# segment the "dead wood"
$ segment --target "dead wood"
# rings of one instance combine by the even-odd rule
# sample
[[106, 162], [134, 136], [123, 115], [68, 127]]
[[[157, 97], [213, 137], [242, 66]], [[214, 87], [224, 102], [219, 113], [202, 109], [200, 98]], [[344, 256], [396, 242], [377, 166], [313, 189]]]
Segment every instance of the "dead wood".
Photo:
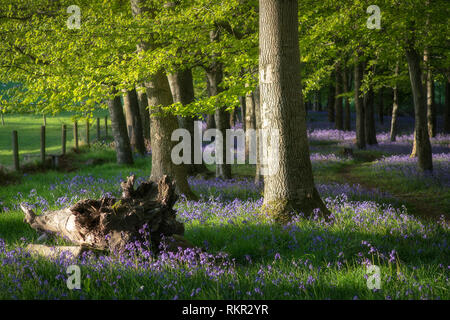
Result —
[[173, 208], [178, 196], [175, 192], [175, 186], [167, 175], [162, 177], [157, 184], [151, 181], [142, 182], [136, 189], [134, 188], [135, 176], [131, 176], [121, 183], [122, 195], [120, 199], [109, 197], [104, 197], [100, 199], [87, 199], [79, 201], [69, 208], [48, 212], [42, 215], [37, 215], [29, 208], [21, 203], [21, 208], [25, 214], [24, 222], [28, 223], [35, 230], [61, 236], [76, 245], [99, 250], [119, 251], [124, 249], [127, 243], [135, 241], [145, 242], [147, 235], [142, 231], [145, 225], [150, 234], [151, 249], [157, 254], [162, 238], [171, 238], [175, 240], [174, 249], [179, 241], [180, 247], [186, 247], [186, 241], [183, 237], [184, 231], [184, 225], [176, 220], [176, 212]]

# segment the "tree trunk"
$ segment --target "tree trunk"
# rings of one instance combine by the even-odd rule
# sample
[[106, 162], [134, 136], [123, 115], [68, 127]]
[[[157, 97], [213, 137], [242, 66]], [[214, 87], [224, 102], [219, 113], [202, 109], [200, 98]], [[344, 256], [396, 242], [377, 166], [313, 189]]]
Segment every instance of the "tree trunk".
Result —
[[317, 101], [317, 111], [322, 111], [321, 95], [321, 90], [320, 88], [317, 92], [317, 97], [316, 95]]
[[111, 120], [111, 124], [112, 132], [114, 138], [117, 161], [118, 164], [133, 164], [133, 159], [131, 147], [129, 137], [127, 132], [126, 123], [123, 111], [121, 100], [119, 96], [117, 96], [112, 99], [108, 100], [108, 106]]
[[363, 75], [363, 63], [359, 62], [357, 57], [354, 69], [354, 92], [355, 96], [354, 96], [356, 116], [356, 145], [358, 149], [365, 149], [366, 145], [365, 138], [365, 113], [363, 100], [360, 96], [361, 92], [360, 91], [361, 83]]
[[335, 120], [335, 87], [333, 83], [330, 83], [328, 90], [328, 101], [327, 105], [328, 113], [328, 121], [330, 122], [334, 122]]
[[[147, 246], [155, 253], [159, 253], [162, 237], [172, 237], [177, 243], [171, 246], [176, 252], [178, 244], [182, 247], [187, 244], [187, 240], [183, 241], [184, 225], [176, 220], [176, 211], [172, 208], [177, 199], [173, 185], [167, 176], [162, 177], [157, 184], [151, 181], [142, 183], [138, 188], [134, 189], [135, 176], [130, 176], [126, 182], [121, 182], [122, 196], [118, 201], [114, 198], [103, 198], [99, 200], [89, 199], [79, 201], [70, 207], [56, 211], [50, 211], [36, 217], [33, 211], [24, 204], [20, 205], [25, 214], [24, 221], [37, 231], [63, 237], [75, 244], [89, 249], [106, 250], [115, 253], [123, 252], [128, 244], [139, 241], [142, 246]], [[140, 231], [146, 228], [146, 233]]]
[[[351, 130], [351, 118], [350, 101], [348, 97], [347, 97], [343, 100], [345, 100], [344, 119], [344, 130], [349, 131]], [[344, 93], [348, 93], [349, 91], [349, 76], [348, 69], [345, 67], [342, 74], [343, 78], [343, 89]]]
[[445, 86], [445, 96], [444, 115], [444, 133], [450, 133], [450, 79], [448, 78], [447, 78]]
[[[174, 101], [182, 104], [183, 105], [187, 105], [191, 103], [195, 100], [193, 78], [191, 69], [186, 69], [167, 76], [168, 78]], [[189, 116], [184, 117], [178, 117], [178, 121], [181, 128], [188, 130], [191, 138], [191, 155], [190, 164], [185, 164], [186, 169], [188, 174], [193, 175], [195, 174], [208, 172], [208, 170], [203, 162], [200, 164], [195, 164], [194, 157], [195, 152], [201, 152], [201, 150], [196, 151], [195, 146], [194, 118]]]
[[236, 109], [233, 108], [230, 112], [230, 128], [233, 128], [235, 126], [236, 118]]
[[257, 86], [253, 93], [254, 98], [255, 114], [255, 128], [257, 133], [256, 136], [256, 161], [255, 180], [255, 184], [263, 183], [264, 177], [262, 173], [261, 162], [262, 155], [261, 151], [262, 145], [261, 137], [259, 135], [260, 130], [262, 125], [261, 118], [260, 92], [259, 86]]
[[376, 133], [375, 121], [374, 112], [374, 93], [372, 89], [370, 89], [364, 97], [365, 120], [365, 134], [366, 144], [369, 145], [373, 145], [377, 144]]
[[[178, 192], [185, 195], [189, 199], [197, 199], [196, 195], [192, 192], [187, 181], [186, 168], [181, 164], [176, 166], [171, 159], [171, 152], [176, 143], [175, 141], [171, 141], [172, 132], [179, 127], [176, 116], [164, 112], [161, 107], [172, 105], [173, 101], [167, 77], [165, 73], [164, 69], [159, 69], [145, 84], [146, 92], [148, 100], [148, 104], [151, 108], [150, 114], [151, 120], [150, 124], [151, 132], [152, 166], [150, 179], [153, 181], [159, 181], [163, 176], [167, 175], [175, 181]], [[152, 10], [154, 9], [144, 8], [141, 0], [131, 0], [132, 12], [134, 16], [141, 14], [143, 10]], [[138, 50], [142, 50], [153, 49], [153, 43], [138, 43]]]
[[264, 156], [267, 160], [269, 172], [265, 172], [264, 203], [265, 207], [277, 222], [285, 223], [291, 220], [293, 212], [301, 212], [308, 216], [318, 208], [326, 217], [329, 213], [315, 188], [310, 158], [306, 127], [305, 108], [302, 96], [300, 69], [300, 58], [298, 32], [298, 1], [260, 0], [259, 30], [260, 56], [259, 62], [260, 78], [262, 127], [268, 134], [264, 139]]
[[428, 132], [430, 137], [436, 137], [436, 113], [434, 99], [434, 82], [432, 72], [430, 65], [430, 56], [429, 51], [430, 50], [426, 49], [424, 55], [424, 60], [426, 71], [426, 94], [427, 114], [427, 118]]
[[150, 114], [148, 108], [148, 101], [146, 93], [138, 91], [138, 98], [140, 113], [142, 121], [141, 120], [142, 123], [143, 135], [145, 139], [150, 139]]
[[[224, 179], [231, 179], [231, 164], [226, 163], [228, 151], [226, 145], [226, 130], [230, 128], [229, 114], [226, 109], [219, 100], [214, 116], [216, 128], [221, 134], [222, 139], [220, 141], [220, 136], [215, 136], [216, 153], [215, 151], [216, 169], [216, 177]], [[219, 95], [218, 94], [224, 90], [220, 86], [223, 79], [223, 67], [221, 63], [216, 61], [213, 56], [213, 61], [206, 71], [208, 92], [210, 97]], [[210, 41], [215, 42], [220, 40], [220, 30], [214, 30], [210, 32]], [[220, 148], [220, 143], [222, 144], [222, 148]]]
[[[217, 136], [215, 137], [216, 147], [220, 146], [220, 142], [222, 143], [222, 148], [217, 148], [215, 153], [216, 163], [216, 177], [224, 179], [231, 179], [231, 164], [227, 164], [226, 161], [227, 157], [226, 156], [227, 152], [226, 143], [226, 130], [230, 129], [229, 124], [229, 114], [226, 110], [224, 106], [217, 106], [214, 117], [216, 128], [222, 135], [222, 139], [219, 140]], [[209, 96], [215, 96], [223, 90], [219, 86], [222, 80], [223, 76], [222, 65], [219, 63], [213, 63], [207, 71], [207, 77], [209, 85]]]
[[252, 134], [251, 133], [252, 128], [254, 130], [256, 125], [255, 114], [255, 107], [254, 96], [253, 92], [251, 92], [246, 95], [246, 101], [245, 106], [246, 104], [245, 125], [246, 123], [245, 128], [246, 129], [245, 134], [245, 159], [249, 159], [250, 147]]
[[[390, 141], [394, 141], [396, 140], [397, 130], [397, 126], [398, 106], [399, 108], [398, 101], [398, 89], [396, 84], [393, 89], [393, 100], [392, 115], [390, 133]], [[397, 61], [395, 70], [395, 74], [396, 78], [398, 76], [399, 68], [399, 64]]]
[[340, 65], [336, 66], [335, 75], [335, 106], [334, 104], [335, 110], [335, 128], [338, 130], [343, 130], [343, 101], [342, 97], [338, 97], [338, 95], [342, 94], [342, 77]]
[[245, 123], [246, 105], [246, 98], [243, 96], [239, 96], [240, 107], [241, 119], [242, 127], [244, 131], [246, 130]]
[[420, 63], [421, 57], [410, 44], [410, 47], [406, 49], [406, 56], [408, 64], [411, 86], [413, 95], [415, 115], [415, 142], [417, 151], [419, 168], [422, 170], [432, 170], [432, 153], [430, 141], [428, 133], [427, 122], [427, 116], [426, 95], [422, 83], [422, 72], [420, 68]]
[[383, 88], [380, 88], [379, 95], [379, 104], [378, 108], [379, 114], [379, 120], [382, 125], [384, 122], [384, 97], [383, 92], [384, 94]]
[[124, 107], [126, 115], [126, 120], [131, 144], [141, 155], [145, 155], [146, 151], [142, 126], [142, 121], [140, 113], [140, 110], [137, 93], [135, 89], [128, 91], [123, 95], [124, 101]]

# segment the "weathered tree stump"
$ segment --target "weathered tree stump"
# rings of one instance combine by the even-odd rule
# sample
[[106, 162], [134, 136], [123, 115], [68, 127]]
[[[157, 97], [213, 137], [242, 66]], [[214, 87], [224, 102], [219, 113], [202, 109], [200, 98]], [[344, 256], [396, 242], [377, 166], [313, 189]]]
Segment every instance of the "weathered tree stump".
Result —
[[134, 190], [135, 175], [126, 178], [128, 179], [121, 183], [122, 195], [120, 199], [105, 197], [98, 200], [92, 199], [80, 200], [71, 207], [37, 216], [33, 211], [21, 204], [21, 207], [25, 214], [24, 222], [28, 223], [35, 230], [61, 236], [67, 239], [76, 245], [97, 250], [122, 251], [127, 243], [135, 241], [145, 242], [146, 235], [141, 231], [146, 224], [150, 235], [151, 248], [154, 253], [158, 253], [162, 238], [170, 238], [173, 242], [172, 246], [176, 251], [178, 242], [180, 247], [192, 246], [183, 238], [184, 230], [184, 225], [176, 220], [176, 212], [173, 208], [178, 196], [175, 192], [175, 186], [166, 175], [157, 183], [151, 181], [143, 182]]

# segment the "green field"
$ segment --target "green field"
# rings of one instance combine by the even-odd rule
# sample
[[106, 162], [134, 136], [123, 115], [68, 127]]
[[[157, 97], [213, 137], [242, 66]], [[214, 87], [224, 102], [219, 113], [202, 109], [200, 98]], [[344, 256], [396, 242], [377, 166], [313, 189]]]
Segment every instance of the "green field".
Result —
[[[12, 114], [5, 114], [4, 117], [5, 126], [0, 125], [0, 165], [7, 167], [12, 167], [13, 163], [12, 144], [12, 130], [18, 130], [19, 156], [22, 166], [24, 157], [27, 154], [38, 156], [40, 153], [40, 129], [43, 124], [43, 119], [42, 115], [38, 115], [28, 114], [24, 115]], [[46, 153], [51, 154], [59, 154], [61, 151], [61, 128], [64, 123], [67, 127], [67, 150], [74, 147], [75, 143], [73, 135], [73, 114], [67, 112], [52, 116], [46, 116]], [[84, 143], [86, 135], [86, 122], [82, 120], [78, 122], [79, 133], [79, 142], [81, 146]], [[102, 110], [95, 113], [93, 117], [101, 117], [101, 132], [103, 136], [105, 131], [103, 118], [107, 115], [107, 111]], [[90, 137], [91, 141], [96, 138], [96, 120], [91, 119], [90, 130]], [[108, 134], [112, 134], [110, 126]], [[32, 159], [38, 160], [39, 156]]]

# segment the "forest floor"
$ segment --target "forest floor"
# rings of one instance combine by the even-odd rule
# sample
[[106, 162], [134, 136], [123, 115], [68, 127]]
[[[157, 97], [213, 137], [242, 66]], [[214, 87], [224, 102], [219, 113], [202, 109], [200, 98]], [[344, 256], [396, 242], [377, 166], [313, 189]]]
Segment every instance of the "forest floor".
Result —
[[[234, 179], [229, 181], [189, 178], [191, 188], [201, 198], [197, 202], [181, 198], [176, 205], [178, 219], [185, 223], [185, 237], [201, 250], [199, 261], [189, 250], [177, 254], [165, 253], [156, 260], [149, 258], [145, 248], [135, 247], [122, 256], [84, 254], [80, 259], [64, 256], [47, 259], [30, 256], [23, 248], [30, 243], [38, 243], [38, 234], [22, 221], [24, 216], [17, 205], [25, 201], [39, 213], [66, 207], [83, 198], [99, 198], [104, 195], [120, 197], [120, 181], [134, 173], [140, 182], [147, 178], [151, 169], [151, 157], [136, 157], [134, 165], [125, 167], [115, 164], [115, 152], [105, 143], [93, 141], [90, 148], [83, 147], [80, 153], [69, 153], [72, 171], [38, 171], [17, 176], [17, 182], [0, 187], [0, 299], [285, 299], [449, 299], [449, 263], [450, 259], [448, 218], [450, 211], [450, 136], [442, 135], [432, 139], [435, 172], [430, 176], [417, 172], [415, 159], [409, 159], [412, 133], [405, 131], [395, 143], [388, 142], [383, 127], [379, 128], [379, 144], [362, 151], [353, 150], [353, 158], [343, 155], [342, 148], [351, 146], [355, 134], [335, 131], [325, 120], [323, 113], [311, 113], [309, 117], [309, 133], [312, 164], [317, 188], [335, 217], [327, 223], [318, 217], [300, 218], [284, 228], [275, 224], [262, 208], [262, 187], [253, 183], [254, 165], [233, 165]], [[66, 267], [78, 263], [82, 272], [81, 290], [69, 290], [66, 285]], [[368, 289], [369, 265], [380, 267], [381, 289]], [[63, 239], [51, 238], [45, 242], [49, 245], [67, 244]], [[3, 143], [0, 149], [7, 155], [6, 147]]]

